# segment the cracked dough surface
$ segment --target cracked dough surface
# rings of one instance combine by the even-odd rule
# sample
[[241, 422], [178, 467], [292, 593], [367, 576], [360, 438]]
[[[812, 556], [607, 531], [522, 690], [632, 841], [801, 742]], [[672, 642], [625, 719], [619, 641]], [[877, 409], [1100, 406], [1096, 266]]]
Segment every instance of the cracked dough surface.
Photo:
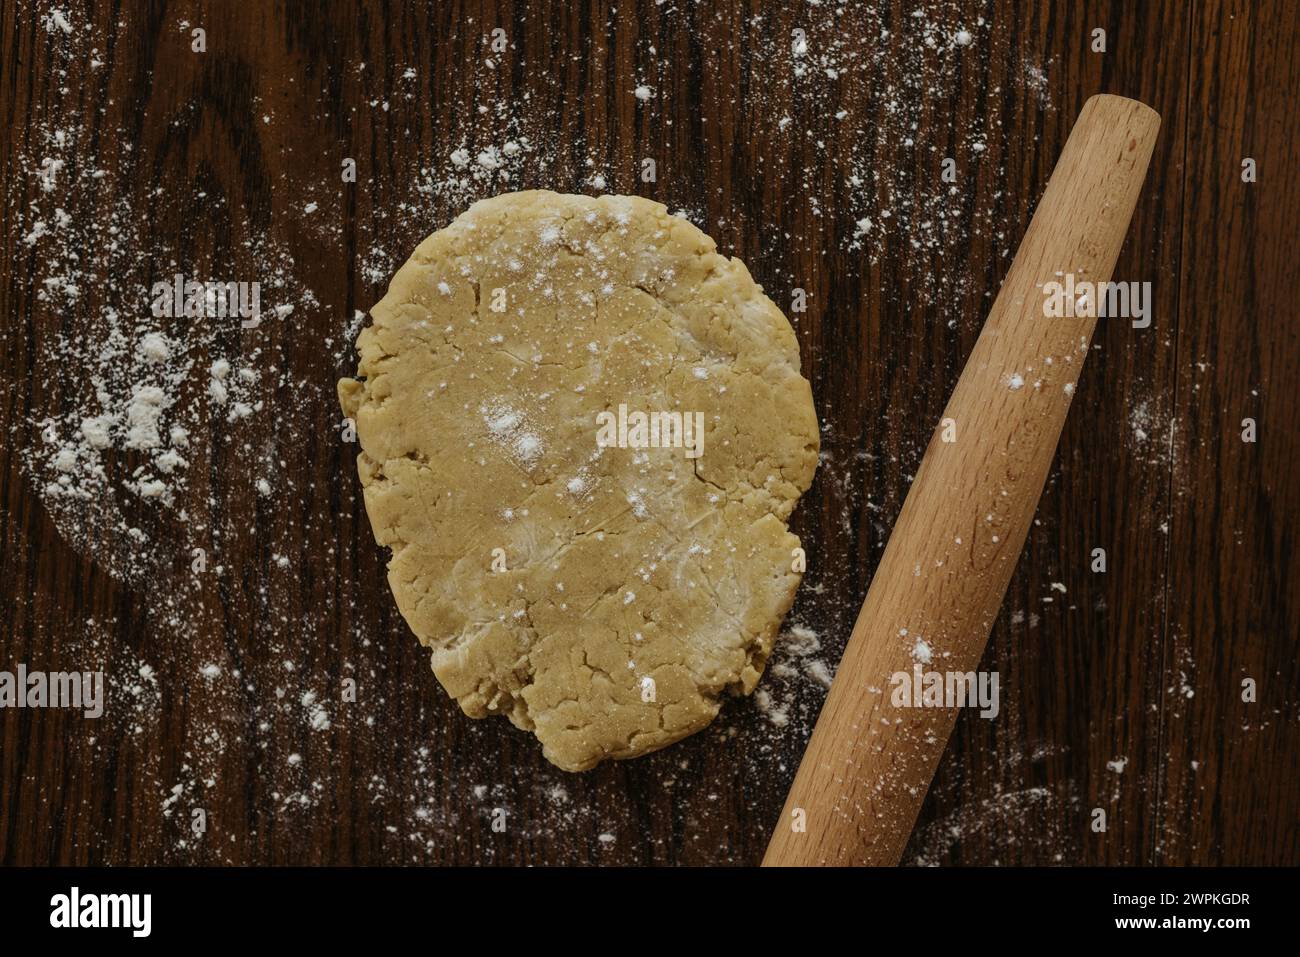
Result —
[[[789, 323], [737, 260], [718, 255], [713, 240], [657, 203], [625, 196], [582, 197], [533, 190], [484, 200], [423, 241], [397, 273], [358, 339], [359, 377], [338, 383], [344, 413], [355, 419], [366, 508], [378, 543], [393, 548], [387, 575], [400, 612], [431, 656], [435, 676], [469, 716], [501, 714], [538, 737], [550, 762], [571, 771], [661, 748], [708, 725], [726, 693], [753, 691], [801, 578], [791, 567], [798, 542], [785, 523], [816, 468], [819, 436], [809, 383], [800, 375], [798, 344]], [[623, 404], [630, 410], [702, 412], [705, 432], [702, 455], [691, 460], [682, 448], [598, 448], [596, 414]]]

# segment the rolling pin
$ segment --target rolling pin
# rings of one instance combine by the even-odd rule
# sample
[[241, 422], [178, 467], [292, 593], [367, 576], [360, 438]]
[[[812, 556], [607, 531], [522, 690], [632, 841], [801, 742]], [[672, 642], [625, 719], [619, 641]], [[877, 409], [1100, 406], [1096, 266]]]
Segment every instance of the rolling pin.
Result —
[[[934, 706], [920, 706], [909, 687], [918, 672], [975, 673], [1031, 524], [1090, 343], [1101, 296], [1078, 298], [1078, 284], [1109, 282], [1140, 192], [1161, 119], [1140, 101], [1100, 94], [1085, 103], [921, 463], [873, 579], [763, 860], [763, 865], [898, 865], [957, 716], [956, 698], [931, 699]], [[1056, 283], [1076, 299], [1061, 317], [1045, 314], [1044, 304]]]

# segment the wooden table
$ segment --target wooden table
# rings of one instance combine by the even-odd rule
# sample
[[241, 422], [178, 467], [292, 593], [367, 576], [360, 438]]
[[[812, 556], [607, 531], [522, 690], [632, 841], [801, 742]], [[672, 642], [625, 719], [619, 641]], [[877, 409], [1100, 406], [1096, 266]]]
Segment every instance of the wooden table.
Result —
[[[874, 9], [729, 2], [338, 4], [65, 2], [56, 19], [42, 3], [7, 4], [0, 14], [0, 115], [5, 116], [4, 278], [0, 291], [0, 669], [103, 669], [110, 687], [102, 719], [58, 709], [0, 710], [0, 863], [757, 863], [824, 694], [811, 661], [835, 663], [919, 458], [1080, 104], [1096, 91], [1138, 97], [1165, 120], [1117, 279], [1152, 282], [1152, 325], [1102, 320], [1036, 523], [982, 665], [1002, 677], [999, 718], [962, 715], [906, 855], [913, 864], [1294, 864], [1300, 862], [1297, 397], [1300, 345], [1293, 319], [1300, 203], [1294, 159], [1300, 86], [1300, 20], [1287, 2], [1011, 3], [878, 4]], [[793, 520], [811, 565], [790, 620], [815, 631], [822, 648], [763, 680], [769, 702], [732, 701], [708, 731], [650, 757], [569, 776], [545, 763], [533, 739], [500, 720], [470, 721], [443, 694], [391, 601], [333, 396], [333, 380], [353, 369], [349, 336], [409, 250], [477, 195], [520, 187], [595, 192], [639, 192], [682, 211], [740, 258], [783, 308], [805, 289], [808, 311], [792, 313], [823, 425], [823, 466]], [[45, 490], [51, 458], [42, 429], [90, 408], [105, 307], [148, 324], [149, 285], [182, 270], [192, 277], [263, 281], [268, 298], [295, 309], [247, 331], [228, 320], [166, 320], [194, 367], [175, 389], [203, 427], [191, 434], [184, 482], [168, 505], [126, 490], [145, 453], [109, 449], [105, 494], [70, 506]], [[449, 188], [453, 151], [526, 141], [500, 181]], [[246, 419], [208, 405], [209, 365], [222, 356], [255, 372]]]

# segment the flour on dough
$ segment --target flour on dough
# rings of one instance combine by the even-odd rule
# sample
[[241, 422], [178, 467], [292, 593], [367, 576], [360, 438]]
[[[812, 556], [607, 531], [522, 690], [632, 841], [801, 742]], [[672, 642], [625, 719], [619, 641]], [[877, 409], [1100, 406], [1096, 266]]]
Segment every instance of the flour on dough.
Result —
[[[726, 694], [753, 691], [799, 583], [787, 519], [816, 468], [819, 436], [809, 383], [800, 375], [798, 344], [789, 323], [738, 261], [718, 255], [713, 240], [657, 203], [623, 196], [581, 197], [535, 190], [483, 200], [422, 243], [397, 273], [358, 339], [359, 378], [338, 383], [343, 410], [355, 420], [366, 507], [377, 542], [393, 549], [387, 574], [399, 609], [431, 657], [437, 679], [471, 717], [498, 713], [537, 735], [550, 762], [571, 771], [661, 748], [708, 725]], [[685, 449], [598, 446], [597, 414], [623, 404], [629, 411], [703, 413], [703, 454], [689, 459]]]

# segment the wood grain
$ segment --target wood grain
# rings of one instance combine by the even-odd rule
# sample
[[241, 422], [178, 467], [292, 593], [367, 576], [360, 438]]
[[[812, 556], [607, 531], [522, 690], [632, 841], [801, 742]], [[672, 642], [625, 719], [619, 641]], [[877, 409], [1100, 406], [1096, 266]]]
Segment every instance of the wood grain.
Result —
[[[1290, 174], [1297, 132], [1295, 52], [1300, 29], [1288, 5], [1235, 3], [1201, 8], [1192, 24], [1192, 43], [1203, 52], [1188, 76], [1189, 147], [1186, 156], [1186, 181], [1215, 184], [1212, 190], [1188, 191], [1182, 240], [1184, 268], [1181, 274], [1176, 407], [1190, 427], [1176, 441], [1164, 671], [1181, 679], [1160, 688], [1162, 771], [1158, 784], [1156, 859], [1162, 863], [1222, 863], [1240, 859], [1237, 847], [1275, 845], [1262, 854], [1270, 861], [1292, 861], [1300, 851], [1296, 703], [1300, 680], [1296, 602], [1300, 590], [1295, 503], [1300, 492], [1295, 466], [1300, 450], [1293, 409], [1300, 366], [1300, 338], [1289, 316], [1300, 237], [1300, 187]], [[1258, 181], [1242, 182], [1242, 162], [1249, 157], [1258, 165]], [[1257, 422], [1258, 442], [1243, 442], [1244, 419]], [[1243, 700], [1246, 679], [1258, 685], [1254, 701]]]
[[[18, 2], [0, 8], [0, 99], [6, 117], [0, 339], [0, 668], [104, 667], [113, 681], [151, 664], [158, 688], [142, 713], [90, 722], [63, 711], [0, 711], [0, 863], [758, 863], [822, 699], [814, 684], [763, 680], [795, 703], [783, 728], [749, 701], [729, 704], [711, 730], [648, 758], [571, 777], [546, 765], [533, 741], [501, 721], [470, 722], [444, 697], [390, 598], [331, 396], [333, 379], [353, 368], [345, 330], [418, 240], [459, 212], [460, 199], [419, 191], [420, 176], [466, 142], [502, 142], [526, 116], [549, 147], [511, 185], [587, 192], [598, 169], [614, 191], [641, 193], [688, 213], [787, 307], [794, 287], [808, 290], [809, 312], [793, 316], [823, 426], [824, 465], [794, 519], [812, 562], [792, 617], [818, 632], [827, 661], [838, 658], [915, 469], [1080, 105], [1098, 91], [1135, 97], [1162, 114], [1162, 134], [1116, 277], [1155, 283], [1153, 327], [1101, 322], [1046, 491], [982, 665], [1004, 675], [1002, 717], [961, 716], [904, 859], [919, 863], [1298, 863], [1296, 528], [1295, 429], [1288, 419], [1300, 350], [1286, 307], [1299, 209], [1289, 165], [1300, 73], [1296, 14], [1286, 3], [939, 3], [929, 9], [935, 23], [983, 23], [975, 48], [935, 81], [932, 53], [873, 55], [881, 23], [896, 37], [918, 37], [910, 2], [818, 15], [790, 4], [526, 3], [334, 4], [64, 3], [73, 37], [48, 29], [46, 5]], [[199, 369], [218, 354], [257, 358], [264, 414], [196, 436], [184, 517], [122, 498], [122, 518], [160, 544], [142, 576], [124, 581], [121, 537], [107, 523], [61, 531], [26, 462], [45, 417], [81, 408], [91, 385], [50, 365], [56, 335], [94, 336], [101, 305], [181, 264], [205, 276], [269, 276], [271, 251], [289, 254], [291, 281], [316, 299], [253, 334], [215, 328], [193, 355]], [[75, 310], [41, 299], [44, 247], [24, 242], [41, 189], [29, 166], [59, 125], [80, 131], [75, 155], [114, 171], [106, 185], [71, 184], [58, 201], [78, 221], [100, 221], [119, 203], [142, 225], [109, 286], [89, 284]], [[855, 73], [791, 83], [790, 35], [805, 27], [813, 50], [862, 50]], [[877, 174], [898, 221], [876, 221], [868, 249], [849, 244], [864, 208], [850, 173]], [[345, 676], [359, 680], [356, 705], [333, 704], [329, 729], [312, 730], [298, 702], [309, 689], [334, 699]], [[959, 192], [940, 204], [939, 160], [959, 157]], [[489, 70], [484, 37], [500, 25], [514, 46]], [[194, 576], [189, 547], [205, 547], [225, 573]], [[1089, 572], [1088, 553], [1101, 545], [1111, 558], [1104, 577]], [[1258, 679], [1259, 703], [1238, 703], [1241, 677]], [[1239, 420], [1254, 415], [1261, 441], [1242, 445]], [[251, 479], [272, 469], [278, 492], [260, 497]], [[1259, 160], [1259, 182], [1240, 183], [1241, 156]], [[340, 184], [340, 158], [357, 159], [358, 183]], [[211, 663], [241, 679], [210, 684], [200, 670]], [[207, 53], [192, 54], [187, 29], [207, 30]], [[1091, 808], [1107, 810], [1107, 832], [1088, 830]], [[1093, 28], [1107, 30], [1107, 53], [1089, 51]], [[656, 183], [637, 176], [645, 156], [657, 159]], [[656, 88], [648, 108], [629, 92], [643, 82]], [[201, 839], [188, 829], [193, 809], [208, 816]], [[141, 463], [128, 454], [111, 466], [120, 478]], [[505, 833], [490, 828], [496, 807], [509, 811]], [[921, 229], [940, 210], [950, 226]]]

